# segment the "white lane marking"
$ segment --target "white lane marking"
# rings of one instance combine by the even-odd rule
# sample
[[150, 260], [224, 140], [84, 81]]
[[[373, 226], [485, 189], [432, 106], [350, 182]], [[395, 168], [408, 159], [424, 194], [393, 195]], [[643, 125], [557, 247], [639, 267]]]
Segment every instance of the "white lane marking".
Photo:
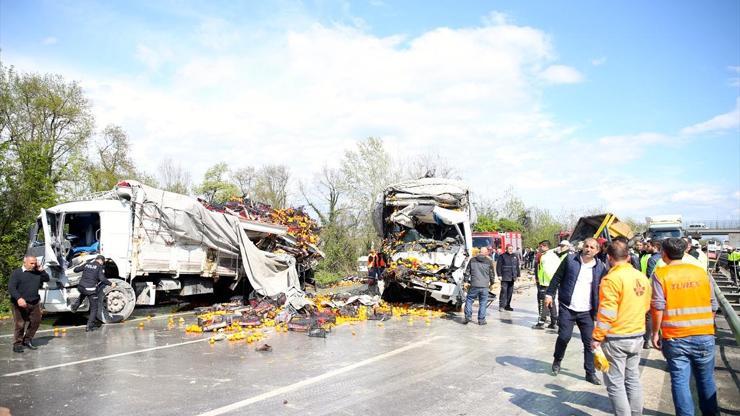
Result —
[[443, 336], [435, 336], [422, 341], [416, 342], [362, 361], [315, 376], [290, 385], [275, 389], [241, 401], [202, 413], [197, 416], [215, 416], [230, 412], [273, 397], [293, 391], [348, 372], [353, 370], [399, 354], [412, 349], [418, 348], [442, 337]]
[[93, 358], [66, 363], [43, 367], [32, 369], [11, 373], [3, 374], [2, 377], [9, 377], [44, 371], [52, 369], [76, 365], [91, 362], [98, 361], [136, 354], [151, 351], [170, 348], [201, 342], [207, 341], [211, 338], [207, 337], [205, 338], [178, 343], [132, 351]]
[[[53, 332], [55, 329], [59, 331], [63, 329], [68, 329], [66, 330], [85, 328], [87, 325], [77, 325], [79, 326], [63, 327], [61, 326], [50, 329], [40, 330], [36, 332], [36, 334], [43, 333]], [[170, 317], [175, 317], [194, 314], [195, 312], [191, 311], [189, 312], [184, 312], [173, 314], [159, 315], [151, 317], [151, 320], [157, 320]], [[124, 321], [124, 322], [113, 324], [106, 324], [111, 326], [134, 322], [146, 320], [150, 320], [150, 317], [141, 317], [143, 318], [138, 318]], [[0, 338], [9, 338], [15, 336], [12, 334], [7, 334], [3, 335], [0, 335]]]

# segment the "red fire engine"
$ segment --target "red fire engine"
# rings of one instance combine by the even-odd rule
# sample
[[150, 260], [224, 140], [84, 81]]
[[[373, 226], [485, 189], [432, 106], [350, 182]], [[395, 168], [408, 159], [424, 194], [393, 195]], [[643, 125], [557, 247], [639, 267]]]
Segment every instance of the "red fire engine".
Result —
[[517, 232], [475, 232], [472, 234], [473, 240], [473, 247], [476, 248], [488, 247], [490, 252], [504, 253], [507, 245], [511, 244], [514, 248], [515, 253], [516, 251], [523, 252], [523, 246], [521, 233]]

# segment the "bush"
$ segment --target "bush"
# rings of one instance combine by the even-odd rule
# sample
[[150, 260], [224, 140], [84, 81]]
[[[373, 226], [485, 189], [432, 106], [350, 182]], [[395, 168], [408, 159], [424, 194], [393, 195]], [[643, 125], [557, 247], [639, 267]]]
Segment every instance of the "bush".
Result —
[[336, 283], [342, 280], [342, 276], [338, 273], [329, 272], [324, 270], [318, 270], [315, 274], [314, 278], [317, 285], [322, 286], [328, 286], [332, 284]]

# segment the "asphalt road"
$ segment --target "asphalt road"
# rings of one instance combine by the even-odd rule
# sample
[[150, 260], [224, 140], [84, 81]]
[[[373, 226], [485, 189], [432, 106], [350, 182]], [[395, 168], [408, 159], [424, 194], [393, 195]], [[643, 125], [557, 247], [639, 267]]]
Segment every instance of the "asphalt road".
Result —
[[[336, 328], [326, 339], [310, 338], [304, 334], [270, 332], [265, 342], [273, 346], [273, 352], [258, 352], [244, 341], [208, 343], [208, 335], [188, 335], [180, 325], [168, 330], [166, 314], [105, 327], [89, 334], [77, 326], [56, 334], [48, 328], [37, 335], [39, 350], [12, 354], [7, 322], [0, 326], [6, 335], [0, 335], [0, 405], [11, 409], [13, 415], [356, 415], [607, 415], [612, 411], [604, 387], [585, 382], [580, 341], [576, 332], [568, 350], [561, 374], [554, 378], [549, 372], [556, 333], [529, 329], [536, 316], [535, 290], [529, 287], [513, 297], [514, 312], [488, 311], [489, 326], [461, 325], [457, 319], [433, 319], [428, 326], [424, 320], [393, 319], [381, 325], [371, 321]], [[727, 414], [740, 414], [738, 348], [725, 328], [721, 330], [718, 348], [718, 375], [720, 403]], [[673, 415], [668, 378], [659, 351], [645, 351], [641, 378], [646, 392], [645, 414]], [[184, 314], [185, 325], [195, 321], [193, 314]], [[153, 312], [162, 313], [170, 311], [162, 307]]]

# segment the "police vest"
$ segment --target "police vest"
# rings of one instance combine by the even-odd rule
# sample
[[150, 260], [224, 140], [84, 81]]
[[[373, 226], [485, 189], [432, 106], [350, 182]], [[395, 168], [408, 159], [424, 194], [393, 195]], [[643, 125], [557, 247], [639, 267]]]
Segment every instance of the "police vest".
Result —
[[540, 286], [548, 286], [563, 259], [567, 256], [567, 252], [560, 256], [554, 252], [557, 249], [551, 249], [541, 255], [539, 263], [537, 274], [538, 281]]
[[669, 265], [656, 269], [655, 276], [662, 286], [666, 301], [661, 327], [663, 338], [669, 339], [700, 335], [714, 335], [714, 322], [711, 304], [711, 297], [712, 285], [706, 271], [695, 265], [683, 263], [675, 265]]
[[640, 262], [641, 270], [643, 274], [647, 273], [648, 262], [651, 256], [653, 256], [649, 253], [646, 253], [641, 257]]

